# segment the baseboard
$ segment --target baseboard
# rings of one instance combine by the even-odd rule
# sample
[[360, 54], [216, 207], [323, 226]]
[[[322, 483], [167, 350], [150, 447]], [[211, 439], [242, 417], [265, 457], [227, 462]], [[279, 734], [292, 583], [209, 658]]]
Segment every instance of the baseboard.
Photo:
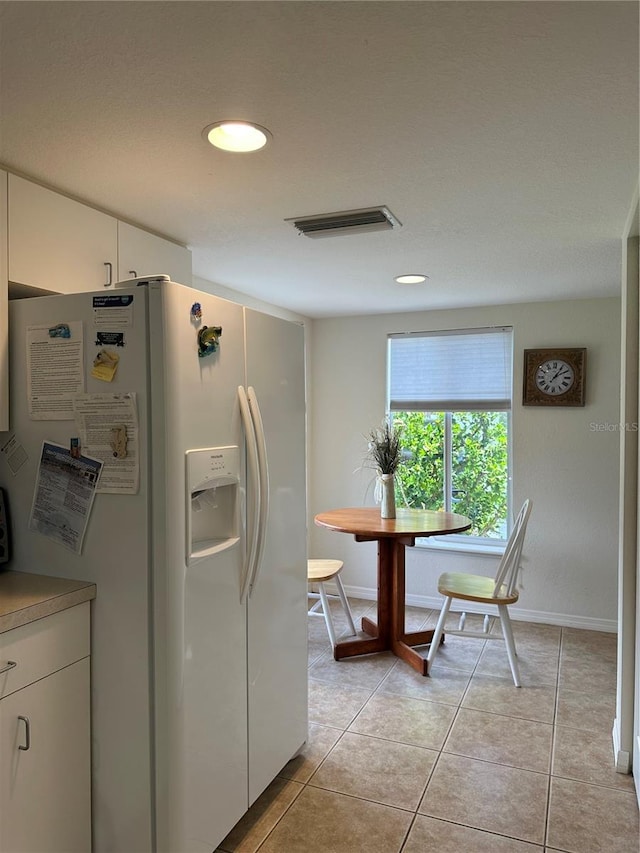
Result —
[[620, 735], [618, 719], [616, 718], [613, 723], [612, 734], [614, 762], [616, 772], [628, 775], [631, 771], [631, 756], [629, 752], [625, 751], [620, 748]]
[[[538, 611], [511, 607], [509, 611], [512, 621], [523, 621], [612, 633], [617, 633], [618, 629], [617, 620], [612, 620], [546, 611]], [[428, 609], [440, 610], [443, 598], [436, 596], [406, 595], [406, 601], [407, 605]], [[349, 597], [375, 601], [377, 597], [377, 590], [372, 588], [348, 585], [345, 584], [345, 591]], [[481, 607], [470, 602], [465, 606], [466, 612], [485, 612]], [[327, 591], [337, 591], [331, 589], [332, 584], [326, 584]], [[454, 610], [463, 609], [454, 606]]]

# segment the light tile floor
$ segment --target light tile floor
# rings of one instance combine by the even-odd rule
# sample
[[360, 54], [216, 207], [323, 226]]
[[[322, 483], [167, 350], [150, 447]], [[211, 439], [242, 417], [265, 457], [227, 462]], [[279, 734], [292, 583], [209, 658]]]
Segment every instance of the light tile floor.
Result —
[[[615, 711], [615, 635], [527, 623], [514, 623], [523, 687], [514, 688], [503, 643], [449, 637], [435, 660], [431, 678], [424, 678], [389, 653], [334, 662], [322, 618], [309, 617], [309, 741], [302, 755], [291, 761], [219, 847], [226, 853], [552, 853], [638, 853], [640, 849], [638, 810], [632, 778], [612, 769], [611, 727]], [[435, 625], [436, 614], [432, 611], [407, 608], [407, 631]], [[375, 616], [375, 605], [367, 601], [351, 601], [355, 617]], [[335, 609], [337, 634], [346, 632], [346, 624]]]

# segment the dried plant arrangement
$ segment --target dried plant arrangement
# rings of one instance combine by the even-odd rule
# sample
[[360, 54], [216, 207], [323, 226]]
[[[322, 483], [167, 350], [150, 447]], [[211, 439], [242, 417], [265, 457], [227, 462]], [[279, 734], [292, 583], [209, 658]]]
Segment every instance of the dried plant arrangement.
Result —
[[368, 447], [367, 460], [378, 470], [380, 474], [391, 475], [395, 473], [403, 458], [400, 446], [400, 439], [401, 431], [400, 427], [395, 426], [386, 418], [380, 427], [371, 430], [368, 436]]

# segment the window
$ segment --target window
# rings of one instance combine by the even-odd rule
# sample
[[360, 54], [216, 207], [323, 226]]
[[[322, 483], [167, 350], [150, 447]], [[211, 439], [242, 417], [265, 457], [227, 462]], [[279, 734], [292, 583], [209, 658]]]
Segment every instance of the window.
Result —
[[394, 422], [402, 425], [401, 443], [407, 457], [396, 477], [396, 497], [400, 506], [453, 511], [469, 516], [473, 523], [468, 536], [483, 542], [499, 543], [507, 538], [509, 530], [510, 478], [510, 422], [512, 375], [512, 331], [508, 327], [438, 332], [395, 334], [389, 336], [388, 369], [388, 408]]

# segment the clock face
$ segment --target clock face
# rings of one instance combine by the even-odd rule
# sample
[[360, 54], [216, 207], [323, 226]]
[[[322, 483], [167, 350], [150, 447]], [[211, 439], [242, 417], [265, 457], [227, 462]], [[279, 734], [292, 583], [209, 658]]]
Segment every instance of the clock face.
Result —
[[535, 384], [541, 393], [552, 396], [557, 396], [563, 394], [571, 389], [575, 381], [575, 375], [573, 367], [567, 362], [561, 359], [554, 358], [545, 361], [538, 366], [535, 375]]

